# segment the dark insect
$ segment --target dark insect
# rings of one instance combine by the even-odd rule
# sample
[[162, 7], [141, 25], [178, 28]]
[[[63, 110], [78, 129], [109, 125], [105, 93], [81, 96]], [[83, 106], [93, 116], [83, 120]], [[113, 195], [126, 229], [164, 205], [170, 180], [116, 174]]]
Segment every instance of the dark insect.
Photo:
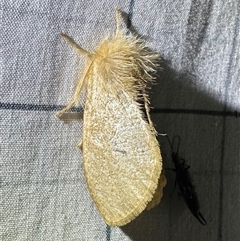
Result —
[[[175, 186], [174, 191], [176, 187], [177, 184], [179, 188], [179, 195], [183, 197], [188, 207], [191, 212], [198, 220], [202, 225], [206, 225], [207, 223], [200, 211], [199, 201], [194, 186], [193, 186], [189, 171], [190, 166], [186, 165], [184, 159], [180, 158], [178, 154], [180, 142], [180, 137], [178, 136], [174, 136], [171, 143], [168, 137], [167, 135], [167, 138], [170, 145], [172, 152], [171, 156], [175, 166], [175, 169], [170, 169], [177, 173], [176, 174]], [[178, 142], [177, 147], [177, 152], [174, 152], [173, 147], [174, 142], [177, 138]]]

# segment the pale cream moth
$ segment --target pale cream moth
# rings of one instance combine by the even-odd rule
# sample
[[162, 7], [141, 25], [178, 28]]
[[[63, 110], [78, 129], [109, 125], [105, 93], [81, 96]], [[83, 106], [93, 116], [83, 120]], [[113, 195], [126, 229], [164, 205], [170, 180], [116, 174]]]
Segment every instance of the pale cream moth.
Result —
[[[159, 203], [162, 196], [162, 190], [166, 183], [166, 178], [162, 174], [162, 160], [155, 130], [149, 114], [149, 102], [146, 90], [148, 83], [154, 79], [150, 73], [156, 71], [156, 63], [159, 59], [158, 55], [148, 50], [138, 38], [131, 36], [126, 36], [120, 28], [120, 14], [118, 9], [116, 13], [117, 29], [115, 34], [102, 40], [94, 52], [90, 53], [82, 48], [70, 37], [62, 33], [67, 42], [79, 53], [87, 58], [87, 62], [83, 74], [78, 83], [72, 100], [66, 107], [57, 113], [58, 117], [78, 103], [81, 90], [86, 89], [86, 96], [83, 119], [83, 129], [82, 140], [79, 145], [82, 150], [84, 172], [88, 188], [92, 198], [103, 218], [111, 226], [121, 226], [127, 224], [142, 212], [147, 207], [151, 207]], [[156, 190], [158, 185], [157, 201], [151, 201]], [[147, 112], [144, 118], [143, 108]]]

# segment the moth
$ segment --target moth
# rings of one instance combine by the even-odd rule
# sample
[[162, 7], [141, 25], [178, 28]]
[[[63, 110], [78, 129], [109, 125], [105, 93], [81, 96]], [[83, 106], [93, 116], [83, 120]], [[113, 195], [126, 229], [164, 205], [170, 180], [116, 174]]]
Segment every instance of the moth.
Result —
[[148, 86], [153, 80], [152, 73], [156, 72], [156, 64], [159, 59], [158, 55], [148, 50], [145, 46], [137, 37], [124, 35], [123, 31], [120, 27], [120, 10], [116, 9], [116, 15], [117, 29], [114, 35], [104, 38], [92, 53], [85, 50], [70, 37], [64, 33], [61, 34], [68, 43], [80, 54], [86, 56], [86, 64], [82, 75], [77, 85], [72, 99], [68, 105], [56, 114], [59, 117], [77, 104], [81, 91], [86, 90], [86, 98], [84, 107], [82, 140], [78, 146], [82, 151], [84, 173], [88, 189], [93, 200], [106, 223], [111, 226], [123, 226], [139, 215], [146, 207], [152, 199], [157, 187], [161, 200], [163, 186], [167, 183], [165, 177], [160, 177], [162, 169], [162, 160], [155, 130], [149, 114], [149, 102], [146, 90]]

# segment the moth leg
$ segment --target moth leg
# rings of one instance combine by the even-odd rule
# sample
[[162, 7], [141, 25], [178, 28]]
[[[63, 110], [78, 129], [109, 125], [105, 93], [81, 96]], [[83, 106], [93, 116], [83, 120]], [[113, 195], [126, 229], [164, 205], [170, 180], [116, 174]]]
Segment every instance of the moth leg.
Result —
[[62, 114], [66, 112], [70, 109], [76, 104], [78, 103], [80, 92], [81, 94], [82, 87], [84, 86], [85, 74], [83, 77], [82, 76], [78, 82], [74, 95], [72, 99], [67, 105], [66, 107], [65, 107], [61, 110], [56, 113], [57, 118], [58, 117], [61, 117]]
[[150, 126], [150, 127], [154, 132], [155, 130], [152, 120], [151, 122], [150, 113], [150, 109], [148, 104], [149, 104], [148, 98], [147, 97], [145, 93], [143, 93], [144, 102], [144, 106], [146, 111], [148, 122]]
[[83, 143], [82, 139], [77, 146], [78, 148], [82, 150]]

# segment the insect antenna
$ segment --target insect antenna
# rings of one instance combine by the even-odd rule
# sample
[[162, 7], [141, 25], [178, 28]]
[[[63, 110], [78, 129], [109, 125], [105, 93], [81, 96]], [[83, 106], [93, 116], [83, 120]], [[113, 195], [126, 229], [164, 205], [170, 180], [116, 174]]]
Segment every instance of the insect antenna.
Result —
[[91, 53], [90, 53], [84, 49], [78, 44], [77, 44], [73, 38], [64, 33], [61, 33], [61, 35], [75, 50], [75, 52], [76, 50], [79, 54], [84, 55], [88, 57], [91, 57]]
[[[172, 153], [174, 153], [178, 155], [179, 151], [180, 143], [180, 137], [177, 135], [172, 138], [171, 150], [172, 148]], [[177, 145], [177, 150], [175, 153], [173, 150], [174, 143], [175, 139], [179, 139], [177, 141], [178, 144]]]
[[[180, 137], [177, 135], [175, 135], [172, 139], [172, 140], [171, 142], [167, 134], [160, 134], [161, 136], [165, 136], [167, 139], [172, 152], [172, 153], [177, 154], [178, 154], [180, 145]], [[178, 140], [177, 150], [178, 151], [174, 152], [173, 148], [176, 137]]]
[[173, 147], [172, 143], [169, 138], [167, 134], [166, 137], [167, 139], [172, 152], [173, 152]]
[[120, 30], [121, 19], [120, 18], [121, 12], [119, 8], [116, 8], [115, 12], [116, 10], [116, 34], [118, 34]]

